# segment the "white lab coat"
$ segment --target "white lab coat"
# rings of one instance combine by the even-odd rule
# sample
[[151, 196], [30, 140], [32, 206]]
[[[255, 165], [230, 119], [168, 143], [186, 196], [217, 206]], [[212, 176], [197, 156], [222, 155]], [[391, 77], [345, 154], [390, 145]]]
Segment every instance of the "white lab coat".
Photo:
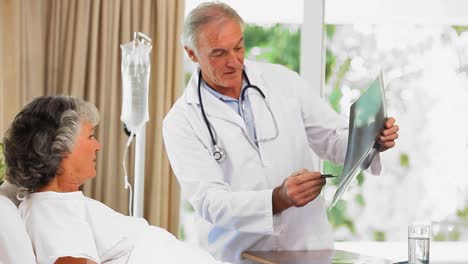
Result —
[[[244, 68], [252, 84], [256, 85], [262, 90], [270, 104], [279, 129], [279, 135], [276, 139], [265, 142], [259, 142], [258, 147], [248, 139], [243, 119], [223, 102], [202, 88], [202, 100], [207, 117], [216, 133], [219, 146], [226, 151], [226, 159], [221, 163], [217, 163], [212, 155], [213, 148], [207, 127], [202, 118], [197, 91], [198, 85], [198, 68], [194, 73], [184, 93], [177, 101], [164, 120], [163, 129], [164, 140], [169, 159], [175, 175], [180, 183], [183, 196], [192, 204], [198, 217], [196, 223], [199, 233], [199, 243], [218, 259], [225, 261], [240, 262], [242, 252], [246, 250], [286, 250], [325, 249], [333, 247], [333, 233], [327, 219], [323, 198], [320, 196], [302, 208], [290, 208], [273, 217], [272, 208], [272, 190], [279, 185], [294, 172], [304, 168], [314, 172], [319, 170], [313, 166], [312, 150], [321, 157], [337, 163], [343, 163], [346, 151], [347, 135], [347, 120], [335, 113], [321, 98], [314, 96], [312, 91], [298, 74], [282, 66], [257, 62], [245, 61]], [[257, 137], [264, 138], [274, 134], [274, 124], [267, 109], [260, 96], [251, 95], [255, 90], [250, 88], [248, 92], [252, 109]]]

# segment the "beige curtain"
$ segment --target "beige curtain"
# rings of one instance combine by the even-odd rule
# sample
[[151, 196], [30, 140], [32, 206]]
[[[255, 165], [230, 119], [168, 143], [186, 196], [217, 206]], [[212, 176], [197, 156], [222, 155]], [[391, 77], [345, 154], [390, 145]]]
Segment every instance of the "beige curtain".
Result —
[[16, 1], [11, 1], [1, 0], [0, 11], [0, 133], [3, 134], [10, 122], [22, 104], [21, 98], [22, 94], [19, 74], [20, 70], [20, 50], [18, 46], [17, 34], [20, 30], [19, 21], [19, 17], [11, 13], [12, 10], [18, 10], [19, 3]]
[[[101, 111], [101, 121], [97, 131], [97, 135], [103, 146], [98, 159], [98, 173], [95, 179], [84, 186], [84, 190], [87, 195], [103, 202], [118, 211], [128, 214], [128, 193], [124, 188], [121, 162], [127, 137], [123, 133], [120, 119], [121, 103], [120, 44], [130, 42], [135, 31], [143, 32], [152, 38], [153, 42], [149, 101], [150, 109], [150, 121], [147, 126], [145, 181], [145, 207], [144, 216], [152, 224], [164, 227], [174, 234], [178, 233], [179, 194], [177, 182], [173, 176], [165, 153], [161, 135], [162, 120], [179, 94], [183, 85], [182, 74], [182, 49], [178, 42], [183, 20], [184, 0], [0, 0], [0, 48], [0, 93], [1, 97], [0, 116], [0, 127], [2, 134], [14, 115], [26, 102], [39, 95], [68, 94], [83, 98], [94, 103]], [[133, 167], [130, 161], [128, 165], [130, 176], [133, 175]], [[132, 160], [133, 150], [128, 159]]]

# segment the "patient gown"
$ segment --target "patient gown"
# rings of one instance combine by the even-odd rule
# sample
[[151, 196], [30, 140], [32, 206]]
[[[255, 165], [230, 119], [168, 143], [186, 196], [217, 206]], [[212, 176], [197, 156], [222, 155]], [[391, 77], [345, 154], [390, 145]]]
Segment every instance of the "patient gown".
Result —
[[67, 256], [90, 259], [98, 263], [114, 264], [151, 263], [219, 263], [210, 255], [200, 249], [177, 240], [174, 236], [163, 229], [149, 225], [145, 219], [122, 215], [100, 202], [84, 196], [81, 191], [67, 193], [45, 192], [31, 193], [27, 199], [20, 204], [19, 211], [26, 225], [27, 231], [32, 241], [38, 264], [52, 264], [60, 257]]

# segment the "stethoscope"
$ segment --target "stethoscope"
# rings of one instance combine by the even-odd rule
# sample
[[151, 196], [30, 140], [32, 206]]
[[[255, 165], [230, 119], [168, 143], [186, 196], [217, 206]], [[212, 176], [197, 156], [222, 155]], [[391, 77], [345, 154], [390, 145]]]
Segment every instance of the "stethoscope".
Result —
[[[268, 141], [274, 139], [279, 136], [279, 131], [277, 123], [270, 106], [266, 99], [265, 95], [258, 86], [251, 84], [247, 75], [243, 69], [243, 77], [245, 78], [247, 85], [242, 89], [239, 104], [240, 102], [241, 107], [240, 109], [241, 115], [245, 122], [245, 117], [244, 113], [245, 109], [245, 99], [246, 91], [251, 88], [257, 91], [260, 95], [264, 101], [269, 111], [275, 126], [275, 133], [272, 137], [261, 139], [254, 139], [246, 132], [247, 136], [251, 141], [256, 142]], [[202, 74], [200, 69], [199, 73], [198, 84], [198, 94], [202, 116], [209, 132], [211, 140], [213, 147], [213, 152], [212, 154], [215, 160], [219, 163], [225, 160], [226, 154], [224, 150], [218, 146], [217, 138], [216, 133], [207, 118], [203, 105], [201, 94], [201, 90]]]

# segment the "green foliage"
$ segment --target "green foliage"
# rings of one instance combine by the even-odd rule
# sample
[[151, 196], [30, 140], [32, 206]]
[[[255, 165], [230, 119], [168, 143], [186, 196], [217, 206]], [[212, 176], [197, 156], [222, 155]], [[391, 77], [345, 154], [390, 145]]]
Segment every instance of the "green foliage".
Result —
[[366, 204], [364, 198], [362, 194], [356, 194], [355, 199], [357, 204], [358, 204], [363, 207]]
[[458, 35], [462, 35], [460, 34], [466, 31], [468, 31], [468, 26], [452, 26], [452, 28], [456, 31]]
[[[324, 173], [336, 175], [340, 176], [342, 173], [343, 169], [343, 165], [336, 164], [331, 162], [327, 160], [326, 159], [323, 163], [323, 169]], [[330, 179], [333, 181], [326, 180], [329, 182], [333, 184], [333, 185], [337, 185], [339, 183], [339, 179], [340, 177]]]
[[442, 233], [438, 233], [432, 236], [434, 237], [432, 239], [435, 241], [446, 241], [446, 238], [444, 234]]
[[[334, 54], [327, 47], [326, 51], [326, 55], [325, 74], [325, 83], [328, 83], [329, 80], [332, 75], [334, 66], [335, 66], [336, 58]], [[336, 30], [336, 26], [334, 25], [327, 25], [329, 24], [325, 25], [325, 29], [328, 42], [332, 40]]]
[[344, 61], [344, 63], [339, 66], [338, 71], [336, 74], [336, 81], [333, 87], [332, 93], [330, 94], [329, 99], [330, 104], [335, 111], [337, 112], [341, 112], [340, 106], [339, 103], [342, 96], [343, 95], [341, 91], [341, 84], [344, 77], [349, 70], [351, 65], [352, 60], [349, 58]]
[[[340, 200], [331, 210], [327, 211], [328, 218], [333, 228], [336, 229], [340, 227], [345, 227], [353, 234], [356, 232], [353, 220], [348, 216], [347, 210], [346, 201]], [[336, 175], [342, 175], [343, 167], [342, 165], [335, 164], [329, 161], [325, 160], [323, 163], [323, 169], [324, 173], [330, 173]], [[355, 197], [355, 202], [361, 206], [365, 206], [365, 201], [364, 197], [361, 193], [357, 193]], [[337, 177], [330, 180], [326, 180], [329, 182], [326, 184], [337, 186], [339, 183], [341, 177]], [[361, 172], [356, 178], [358, 186], [362, 186], [364, 182], [364, 176]]]
[[345, 227], [349, 229], [351, 233], [355, 234], [355, 227], [353, 221], [347, 216], [346, 212], [347, 205], [346, 207], [346, 202], [347, 201], [341, 200], [337, 202], [337, 204], [332, 209], [328, 211], [328, 217], [331, 224], [335, 229], [339, 227]]
[[459, 240], [461, 235], [460, 231], [456, 228], [455, 228], [450, 232], [449, 232], [447, 237], [448, 239], [448, 241], [457, 241]]
[[179, 230], [179, 240], [184, 241], [186, 238], [185, 229], [183, 225], [180, 225]]
[[325, 30], [328, 41], [329, 40], [333, 39], [336, 29], [336, 26], [331, 24], [326, 24], [325, 26]]
[[266, 28], [261, 26], [250, 24], [246, 24], [244, 31], [244, 38], [245, 50], [248, 55], [253, 47], [263, 47], [267, 45], [268, 44], [272, 44], [271, 41], [271, 29]]
[[329, 80], [332, 75], [335, 64], [336, 58], [334, 54], [327, 48], [326, 51], [326, 56], [325, 75], [325, 81], [327, 84]]
[[183, 205], [184, 211], [192, 213], [194, 212], [194, 208], [193, 207], [189, 202], [184, 200], [183, 203]]
[[[184, 212], [188, 215], [190, 215], [194, 213], [195, 212], [193, 206], [186, 200], [182, 200], [182, 207]], [[186, 230], [184, 224], [180, 224], [179, 227], [179, 234], [178, 238], [183, 241], [186, 239]]]
[[[463, 208], [465, 209], [458, 209], [456, 212], [456, 217], [462, 221], [456, 221], [453, 223], [447, 223], [447, 225], [452, 225], [452, 228], [444, 228], [433, 236], [433, 240], [436, 241], [456, 241], [460, 240], [461, 235], [468, 225], [468, 207]], [[459, 229], [461, 228], [462, 230]]]
[[409, 166], [409, 158], [408, 154], [404, 153], [401, 153], [400, 156], [400, 165], [405, 168], [408, 168]]
[[435, 241], [457, 241], [459, 240], [461, 236], [461, 232], [456, 228], [455, 228], [451, 230], [446, 232], [447, 233], [441, 232], [436, 233], [438, 234], [433, 235], [433, 238], [431, 238]]
[[4, 144], [0, 143], [0, 184], [2, 184], [4, 180], [5, 176], [4, 178], [5, 172], [5, 166], [3, 152], [3, 145]]
[[190, 80], [192, 73], [193, 72], [188, 72], [184, 73], [184, 82], [186, 86]]
[[260, 52], [259, 54], [255, 54], [255, 59], [262, 60], [283, 65], [294, 71], [299, 72], [300, 68], [300, 29], [292, 29], [286, 26], [279, 24], [275, 24], [274, 26], [267, 28], [255, 25], [247, 24], [244, 31], [244, 40], [247, 57], [251, 54], [253, 48], [258, 48]]
[[468, 221], [468, 207], [466, 207], [462, 210], [458, 209], [456, 213], [459, 218], [463, 220]]
[[[323, 163], [323, 169], [324, 173], [336, 175], [341, 176], [343, 171], [343, 165], [336, 164], [331, 162], [327, 160], [326, 159]], [[358, 186], [362, 186], [364, 182], [364, 176], [361, 172], [356, 178], [357, 182], [358, 182]], [[327, 181], [333, 185], [338, 185], [339, 181], [340, 181], [340, 177], [336, 177], [329, 180]]]
[[378, 230], [374, 230], [373, 234], [375, 242], [376, 241], [386, 241], [386, 236], [384, 231]]
[[360, 173], [356, 176], [357, 183], [358, 181], [358, 186], [361, 187], [363, 186], [364, 180], [364, 176], [362, 172]]
[[329, 101], [331, 106], [336, 112], [340, 112], [340, 107], [339, 103], [342, 96], [343, 96], [342, 92], [340, 88], [335, 87], [332, 91], [332, 92], [329, 97]]

